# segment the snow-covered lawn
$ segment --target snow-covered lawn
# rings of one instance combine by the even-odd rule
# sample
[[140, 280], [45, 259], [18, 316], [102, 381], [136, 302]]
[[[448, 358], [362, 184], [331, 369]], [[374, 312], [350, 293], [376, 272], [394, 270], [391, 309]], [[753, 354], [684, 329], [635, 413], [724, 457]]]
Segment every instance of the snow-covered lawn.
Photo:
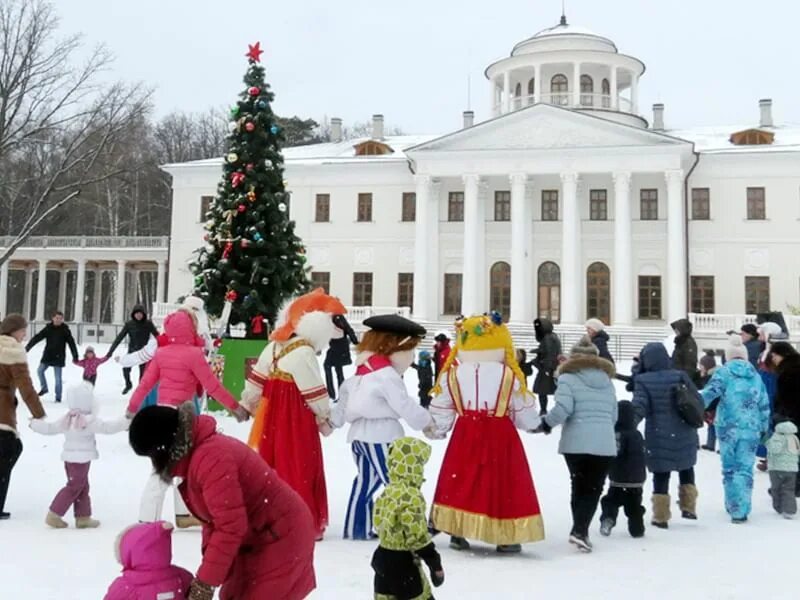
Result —
[[[757, 472], [753, 514], [748, 525], [733, 526], [724, 511], [718, 455], [702, 451], [697, 468], [697, 482], [700, 494], [697, 523], [674, 519], [666, 532], [649, 527], [645, 539], [633, 540], [627, 535], [623, 514], [611, 538], [601, 538], [594, 523], [592, 533], [595, 550], [591, 555], [578, 554], [566, 541], [570, 526], [568, 474], [562, 459], [557, 453], [558, 431], [549, 437], [522, 434], [543, 510], [547, 536], [544, 542], [526, 546], [520, 556], [498, 556], [492, 549], [475, 544], [474, 551], [462, 555], [449, 549], [444, 535], [437, 538], [446, 573], [446, 584], [435, 592], [437, 599], [611, 598], [615, 600], [669, 598], [708, 600], [792, 597], [796, 544], [800, 523], [781, 520], [772, 510], [767, 493], [768, 476]], [[119, 569], [111, 550], [117, 533], [136, 519], [140, 491], [149, 473], [148, 462], [132, 454], [125, 435], [98, 436], [101, 459], [93, 464], [91, 472], [93, 513], [103, 524], [97, 531], [50, 530], [42, 523], [50, 501], [65, 479], [60, 456], [62, 438], [37, 436], [26, 425], [27, 410], [21, 406], [19, 412], [25, 450], [14, 472], [7, 507], [13, 519], [0, 523], [0, 598], [12, 600], [100, 600]], [[341, 532], [354, 466], [343, 430], [323, 440], [332, 525], [325, 540], [317, 546], [316, 561], [318, 588], [312, 598], [363, 599], [372, 597], [370, 558], [376, 543], [342, 541]], [[112, 416], [124, 412], [121, 371], [115, 363], [100, 367], [97, 390], [103, 415]], [[194, 571], [199, 564], [200, 531], [178, 531], [174, 537], [175, 563]], [[435, 442], [424, 491], [430, 502], [446, 442]], [[245, 440], [249, 426], [221, 416], [218, 421], [223, 432]], [[65, 371], [65, 387], [81, 379], [78, 369], [69, 365]], [[51, 418], [63, 414], [65, 407], [53, 404], [51, 395], [44, 402]], [[35, 370], [41, 350], [41, 345], [30, 354], [31, 371]], [[413, 371], [406, 376], [409, 388], [416, 396], [416, 383]]]

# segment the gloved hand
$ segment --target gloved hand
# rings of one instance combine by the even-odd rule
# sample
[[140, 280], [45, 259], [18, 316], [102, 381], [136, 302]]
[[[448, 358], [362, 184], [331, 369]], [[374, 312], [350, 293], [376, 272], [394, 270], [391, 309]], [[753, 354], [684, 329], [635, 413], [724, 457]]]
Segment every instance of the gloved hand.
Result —
[[204, 583], [197, 579], [194, 579], [189, 590], [188, 600], [213, 600], [214, 592], [214, 587]]
[[423, 429], [423, 433], [428, 439], [435, 440], [440, 440], [446, 438], [446, 434], [439, 431], [436, 427], [434, 423], [432, 423]]
[[131, 420], [134, 418], [135, 414], [135, 413], [128, 410], [126, 410], [125, 413], [125, 417], [126, 419]]
[[443, 569], [436, 571], [432, 570], [430, 574], [431, 576], [431, 582], [434, 587], [440, 587], [444, 582], [445, 577]]
[[245, 407], [240, 405], [234, 412], [233, 410], [233, 416], [236, 418], [237, 422], [241, 423], [246, 421], [250, 418], [250, 414]]
[[334, 429], [328, 420], [326, 420], [318, 424], [318, 429], [321, 434], [325, 437], [329, 436], [333, 433]]

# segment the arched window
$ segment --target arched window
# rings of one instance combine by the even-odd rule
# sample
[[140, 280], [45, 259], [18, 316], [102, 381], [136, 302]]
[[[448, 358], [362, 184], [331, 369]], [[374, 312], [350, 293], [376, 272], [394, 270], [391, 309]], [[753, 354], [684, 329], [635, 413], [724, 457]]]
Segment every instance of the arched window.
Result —
[[581, 106], [593, 106], [593, 98], [594, 86], [592, 77], [588, 75], [581, 75], [580, 80], [581, 102]]
[[538, 270], [538, 314], [539, 318], [548, 318], [554, 323], [560, 323], [560, 270], [557, 264], [553, 262], [546, 262], [541, 264]]
[[562, 74], [555, 74], [551, 80], [551, 103], [556, 105], [565, 106], [568, 104], [569, 97], [568, 92], [568, 81], [566, 76]]
[[522, 84], [518, 82], [515, 87], [514, 96], [514, 108], [517, 109], [521, 108]]
[[590, 265], [587, 270], [586, 292], [587, 304], [587, 318], [598, 318], [606, 324], [610, 324], [610, 271], [607, 265], [601, 262], [595, 262]]
[[511, 273], [511, 269], [509, 264], [505, 262], [497, 262], [490, 269], [490, 309], [499, 312], [503, 317], [507, 321], [510, 311]]
[[535, 91], [536, 82], [534, 78], [531, 78], [528, 83], [528, 104], [530, 105], [534, 103]]
[[610, 84], [608, 79], [604, 78], [601, 84], [602, 90], [602, 104], [603, 108], [610, 108], [611, 104], [611, 97]]

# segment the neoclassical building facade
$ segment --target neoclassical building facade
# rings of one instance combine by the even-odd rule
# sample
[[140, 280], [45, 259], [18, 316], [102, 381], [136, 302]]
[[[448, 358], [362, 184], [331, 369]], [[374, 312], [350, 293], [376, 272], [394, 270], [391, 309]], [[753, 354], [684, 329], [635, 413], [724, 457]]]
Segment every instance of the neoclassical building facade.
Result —
[[[384, 136], [382, 115], [374, 116], [372, 137], [343, 141], [341, 121], [333, 118], [331, 143], [285, 149], [291, 216], [307, 246], [313, 279], [352, 306], [410, 307], [419, 320], [434, 321], [495, 308], [513, 322], [528, 322], [541, 315], [563, 323], [579, 323], [592, 316], [616, 325], [656, 324], [694, 313], [748, 314], [800, 304], [800, 129], [774, 124], [771, 100], [761, 100], [751, 123], [689, 130], [666, 129], [663, 105], [654, 105], [650, 123], [638, 107], [638, 87], [646, 66], [638, 59], [619, 52], [613, 41], [563, 21], [516, 45], [509, 56], [487, 67], [492, 114], [477, 124], [471, 112], [465, 112], [463, 128], [443, 136]], [[193, 251], [202, 244], [204, 209], [215, 191], [221, 171], [221, 158], [166, 166], [173, 177], [173, 208], [168, 299], [187, 293], [193, 280], [187, 265]]]

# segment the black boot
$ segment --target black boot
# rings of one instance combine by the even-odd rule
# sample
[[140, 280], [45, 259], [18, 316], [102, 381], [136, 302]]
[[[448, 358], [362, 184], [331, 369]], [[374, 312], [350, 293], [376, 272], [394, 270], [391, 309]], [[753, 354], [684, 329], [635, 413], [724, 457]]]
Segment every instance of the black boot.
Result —
[[128, 393], [130, 392], [132, 388], [132, 384], [127, 382], [122, 392], [123, 395]]
[[506, 544], [504, 545], [498, 545], [496, 549], [497, 552], [503, 554], [513, 554], [521, 552], [521, 544]]
[[465, 538], [456, 536], [451, 536], [450, 543], [450, 547], [455, 550], [464, 551], [470, 549], [470, 544]]

